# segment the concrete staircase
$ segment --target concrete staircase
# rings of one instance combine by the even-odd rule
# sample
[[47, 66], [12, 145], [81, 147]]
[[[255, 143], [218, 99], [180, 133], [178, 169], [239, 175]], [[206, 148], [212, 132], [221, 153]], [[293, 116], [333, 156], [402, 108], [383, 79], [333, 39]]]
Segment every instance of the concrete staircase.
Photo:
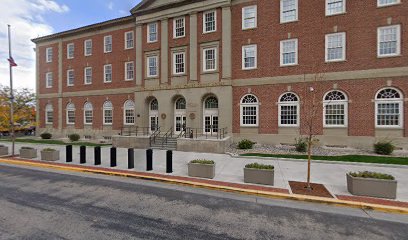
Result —
[[173, 137], [169, 137], [167, 138], [167, 142], [165, 142], [165, 138], [162, 136], [157, 136], [155, 142], [152, 142], [152, 144], [151, 148], [154, 149], [171, 150], [176, 150], [177, 148], [177, 138]]

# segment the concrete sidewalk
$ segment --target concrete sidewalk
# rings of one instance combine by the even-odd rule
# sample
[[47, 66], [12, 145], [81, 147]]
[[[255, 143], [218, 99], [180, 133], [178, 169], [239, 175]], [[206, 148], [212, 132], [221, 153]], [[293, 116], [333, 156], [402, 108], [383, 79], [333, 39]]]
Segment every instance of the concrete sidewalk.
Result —
[[[288, 181], [306, 181], [307, 162], [301, 160], [297, 161], [277, 159], [235, 158], [225, 154], [194, 153], [188, 152], [173, 152], [173, 174], [166, 174], [166, 151], [160, 150], [154, 150], [153, 159], [153, 173], [184, 177], [187, 176], [187, 163], [192, 160], [197, 159], [215, 160], [216, 164], [216, 175], [214, 180], [218, 181], [243, 184], [243, 169], [246, 164], [256, 162], [267, 164], [271, 164], [275, 166], [275, 187], [290, 190]], [[354, 164], [323, 162], [314, 162], [312, 165], [312, 182], [324, 184], [333, 195], [338, 195], [351, 196], [347, 190], [345, 173], [352, 171], [373, 171], [387, 173], [392, 175], [398, 180], [397, 201], [408, 202], [408, 168], [400, 168], [393, 166], [380, 166], [372, 164]], [[56, 163], [65, 163], [65, 146], [55, 145], [21, 144], [16, 144], [16, 153], [23, 146], [31, 146], [39, 149], [48, 148], [60, 149], [60, 160]], [[135, 149], [135, 167], [134, 171], [141, 172], [146, 172], [146, 151]], [[118, 166], [114, 169], [127, 170], [127, 149], [117, 149], [117, 160]], [[102, 147], [102, 163], [101, 167], [109, 168], [109, 147]], [[87, 147], [87, 163], [83, 166], [93, 166], [94, 158], [94, 151], [93, 147]], [[79, 147], [73, 146], [73, 153], [74, 162], [68, 165], [79, 165]], [[5, 145], [9, 146], [12, 144], [6, 143], [1, 143]]]

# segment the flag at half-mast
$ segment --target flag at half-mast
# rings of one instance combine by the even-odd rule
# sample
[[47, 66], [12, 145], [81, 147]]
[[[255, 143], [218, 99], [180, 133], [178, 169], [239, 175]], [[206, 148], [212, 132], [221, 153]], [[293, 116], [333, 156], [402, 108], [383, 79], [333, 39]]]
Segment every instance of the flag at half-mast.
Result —
[[14, 60], [13, 57], [10, 57], [8, 60], [10, 64], [11, 67], [17, 67], [18, 66]]

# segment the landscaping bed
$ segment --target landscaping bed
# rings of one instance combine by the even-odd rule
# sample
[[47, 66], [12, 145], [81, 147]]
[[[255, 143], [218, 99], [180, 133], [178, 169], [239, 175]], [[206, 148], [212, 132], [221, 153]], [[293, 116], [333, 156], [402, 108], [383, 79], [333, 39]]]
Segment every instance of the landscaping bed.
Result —
[[311, 190], [307, 189], [307, 183], [303, 182], [289, 181], [289, 184], [293, 193], [296, 194], [314, 196], [319, 197], [334, 198], [324, 185], [321, 184], [311, 183]]
[[[14, 142], [21, 143], [27, 143], [40, 144], [59, 145], [67, 145], [86, 146], [92, 147], [97, 146], [109, 146], [112, 144], [102, 144], [87, 142], [65, 142], [61, 140], [51, 139], [42, 139], [24, 138], [19, 138]], [[5, 138], [1, 139], [0, 140], [0, 141], [7, 142], [11, 142], [11, 139]]]

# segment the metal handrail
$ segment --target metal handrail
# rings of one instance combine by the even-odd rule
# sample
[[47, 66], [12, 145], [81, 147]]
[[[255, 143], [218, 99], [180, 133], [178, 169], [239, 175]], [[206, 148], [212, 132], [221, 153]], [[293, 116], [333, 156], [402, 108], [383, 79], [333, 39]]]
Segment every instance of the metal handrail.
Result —
[[204, 132], [206, 131], [202, 128], [185, 128], [187, 129], [183, 132], [183, 135], [181, 133], [179, 137], [183, 137], [184, 134], [185, 139], [186, 138], [191, 138], [196, 139], [200, 137], [204, 137], [207, 139], [210, 137], [215, 137], [218, 139], [224, 139], [225, 137], [228, 133], [228, 128], [212, 128], [212, 126], [209, 127], [214, 131], [208, 132]]
[[164, 147], [165, 142], [167, 146], [168, 139], [169, 137], [173, 137], [173, 128], [170, 128], [163, 137], [162, 142], [162, 148], [164, 148]]
[[130, 126], [122, 126], [120, 135], [123, 136], [140, 136], [138, 135], [144, 136], [148, 136], [149, 134], [149, 127]]
[[149, 138], [150, 142], [150, 146], [152, 146], [152, 142], [156, 143], [154, 142], [156, 142], [156, 137], [160, 135], [160, 127], [158, 127], [150, 136]]

